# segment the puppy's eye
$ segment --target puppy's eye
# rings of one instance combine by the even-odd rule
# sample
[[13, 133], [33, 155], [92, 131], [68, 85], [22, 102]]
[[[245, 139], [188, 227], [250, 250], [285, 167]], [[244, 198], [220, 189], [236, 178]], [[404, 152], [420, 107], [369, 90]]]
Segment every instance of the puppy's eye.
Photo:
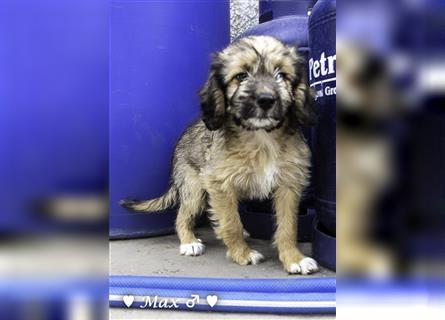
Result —
[[285, 74], [281, 72], [279, 72], [275, 74], [275, 79], [280, 81], [284, 79], [285, 78]]
[[234, 78], [238, 81], [240, 81], [240, 82], [244, 80], [248, 77], [248, 74], [244, 72], [242, 73], [237, 74]]

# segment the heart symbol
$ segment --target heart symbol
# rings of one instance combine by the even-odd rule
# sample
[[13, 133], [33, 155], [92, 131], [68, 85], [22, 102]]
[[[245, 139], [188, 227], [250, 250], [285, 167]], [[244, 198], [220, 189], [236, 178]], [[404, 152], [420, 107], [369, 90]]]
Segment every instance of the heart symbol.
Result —
[[218, 299], [219, 298], [215, 295], [209, 295], [206, 297], [207, 303], [208, 301], [209, 306], [213, 308], [215, 305]]
[[128, 308], [133, 304], [134, 300], [134, 296], [126, 295], [124, 296], [123, 297], [123, 301], [124, 303]]

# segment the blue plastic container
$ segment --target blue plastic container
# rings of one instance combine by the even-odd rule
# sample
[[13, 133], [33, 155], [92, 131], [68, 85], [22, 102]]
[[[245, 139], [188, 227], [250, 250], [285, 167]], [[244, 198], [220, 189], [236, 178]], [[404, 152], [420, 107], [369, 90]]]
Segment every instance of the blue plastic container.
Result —
[[310, 48], [309, 71], [309, 83], [316, 93], [316, 105], [318, 109], [319, 119], [314, 134], [314, 172], [315, 194], [315, 203], [320, 222], [331, 232], [335, 233], [336, 169], [335, 161], [336, 157], [336, 54], [336, 35], [335, 31], [336, 11], [336, 1], [326, 0], [319, 0], [313, 9], [309, 21], [309, 44]]
[[203, 84], [208, 74], [211, 52], [222, 49], [229, 43], [229, 3], [225, 1], [120, 1], [111, 1], [110, 97], [110, 238], [127, 238], [159, 235], [173, 232], [176, 209], [170, 209], [160, 213], [143, 214], [131, 212], [119, 206], [119, 200], [126, 198], [137, 199], [146, 199], [158, 197], [168, 188], [171, 159], [176, 142], [187, 125], [200, 116], [197, 92]]
[[332, 270], [336, 270], [336, 237], [329, 234], [318, 221], [318, 219], [314, 219], [314, 225], [312, 239], [312, 254], [321, 265]]
[[259, 2], [259, 22], [261, 23], [276, 19], [284, 16], [293, 15], [298, 15], [302, 16], [307, 15], [307, 11], [311, 4], [315, 0], [301, 0], [293, 1], [289, 0], [285, 1], [267, 0], [263, 0]]
[[[330, 258], [335, 257], [335, 245], [332, 245], [332, 239], [335, 240], [336, 228], [336, 30], [336, 1], [330, 0], [319, 0], [312, 9], [312, 13], [309, 19], [309, 45], [310, 49], [309, 68], [309, 83], [316, 93], [316, 104], [319, 116], [317, 125], [314, 131], [313, 152], [314, 170], [313, 168], [314, 196], [315, 206], [320, 227], [315, 226], [314, 235], [318, 235], [314, 240], [314, 256], [324, 265], [330, 267], [334, 266], [336, 261], [329, 261]], [[322, 248], [332, 248], [333, 252], [327, 252]]]
[[[272, 209], [271, 203], [250, 201], [252, 202], [245, 203], [240, 206], [241, 219], [244, 227], [249, 233], [252, 238], [268, 240], [272, 239], [274, 233], [276, 228], [275, 219]], [[311, 242], [313, 233], [312, 227], [315, 216], [315, 210], [312, 208], [307, 206], [307, 202], [303, 201], [300, 206], [297, 227], [297, 240], [301, 242]]]
[[306, 58], [308, 55], [308, 17], [305, 15], [292, 15], [290, 16], [286, 16], [267, 22], [259, 24], [244, 32], [240, 37], [244, 37], [254, 35], [268, 35], [276, 38], [286, 44], [298, 47], [298, 51]]

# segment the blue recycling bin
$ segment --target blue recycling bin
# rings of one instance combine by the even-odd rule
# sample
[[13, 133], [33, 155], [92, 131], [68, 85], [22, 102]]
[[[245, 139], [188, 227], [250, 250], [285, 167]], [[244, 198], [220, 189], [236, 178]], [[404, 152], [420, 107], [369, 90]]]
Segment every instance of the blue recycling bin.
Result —
[[335, 254], [330, 256], [325, 254], [320, 248], [327, 247], [336, 248], [331, 242], [335, 240], [336, 228], [336, 30], [336, 0], [319, 0], [313, 8], [309, 21], [309, 40], [310, 54], [308, 63], [309, 71], [309, 82], [316, 95], [316, 106], [318, 110], [318, 122], [314, 130], [313, 153], [314, 168], [313, 173], [315, 207], [319, 225], [314, 225], [314, 240], [327, 242], [326, 244], [314, 243], [314, 253], [319, 262], [326, 266], [335, 266], [335, 262], [328, 260], [335, 258]]
[[158, 213], [143, 214], [132, 212], [119, 206], [119, 199], [146, 199], [158, 197], [168, 188], [171, 160], [176, 142], [187, 125], [200, 116], [198, 93], [208, 74], [210, 62], [210, 54], [225, 47], [229, 42], [229, 1], [183, 1], [179, 0], [167, 1], [131, 1], [111, 0], [110, 65], [110, 237], [114, 239], [150, 236], [173, 233], [176, 212], [174, 208]]

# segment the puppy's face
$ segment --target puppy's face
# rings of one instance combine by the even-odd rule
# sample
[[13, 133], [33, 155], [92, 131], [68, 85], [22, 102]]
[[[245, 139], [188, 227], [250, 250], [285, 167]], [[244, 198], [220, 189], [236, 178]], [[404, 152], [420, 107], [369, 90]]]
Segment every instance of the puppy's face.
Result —
[[222, 65], [220, 73], [223, 77], [223, 81], [226, 87], [227, 107], [226, 111], [231, 115], [235, 122], [244, 128], [252, 130], [259, 129], [271, 130], [281, 124], [293, 100], [292, 89], [292, 83], [298, 76], [295, 71], [295, 65], [298, 61], [295, 51], [270, 38], [245, 39], [236, 44], [229, 47], [219, 55]]
[[200, 93], [204, 121], [210, 130], [219, 129], [227, 120], [242, 129], [251, 130], [258, 130], [263, 129], [269, 131], [279, 127], [287, 120], [287, 125], [310, 125], [314, 115], [311, 109], [312, 98], [308, 87], [305, 82], [303, 61], [296, 53], [295, 49], [286, 46], [274, 38], [261, 36], [244, 38], [236, 42], [214, 56], [209, 79]]

